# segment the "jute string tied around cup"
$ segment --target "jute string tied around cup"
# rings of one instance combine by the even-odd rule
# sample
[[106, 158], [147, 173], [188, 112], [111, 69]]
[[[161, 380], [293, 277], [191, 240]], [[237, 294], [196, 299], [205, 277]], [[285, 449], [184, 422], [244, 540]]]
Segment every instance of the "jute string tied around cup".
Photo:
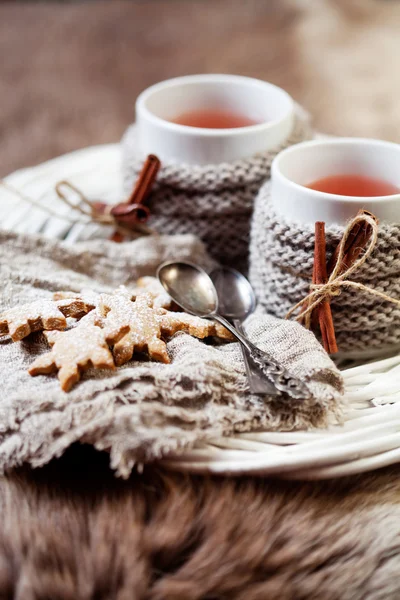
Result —
[[[259, 304], [266, 311], [280, 318], [288, 316], [310, 324], [313, 331], [320, 328], [320, 314], [326, 312], [326, 306], [329, 302], [337, 345], [340, 352], [357, 357], [373, 357], [379, 354], [389, 352], [400, 345], [400, 223], [382, 221], [378, 226], [372, 215], [356, 216], [345, 226], [333, 224], [327, 226], [323, 246], [326, 250], [325, 265], [326, 276], [313, 281], [316, 244], [316, 224], [294, 221], [275, 210], [271, 197], [271, 188], [268, 182], [261, 189], [256, 199], [252, 223], [250, 247], [250, 280], [255, 290]], [[360, 226], [359, 234], [354, 230]]]
[[[339, 245], [337, 259], [333, 270], [326, 283], [322, 284], [311, 284], [309, 293], [301, 300], [290, 309], [286, 315], [287, 319], [291, 318], [299, 308], [303, 308], [302, 312], [295, 319], [299, 321], [305, 321], [309, 329], [310, 323], [310, 318], [314, 310], [324, 301], [341, 294], [341, 288], [346, 287], [364, 291], [386, 301], [400, 306], [400, 300], [399, 300], [362, 283], [349, 280], [348, 278], [364, 264], [372, 253], [376, 245], [378, 237], [378, 224], [376, 219], [366, 214], [359, 214], [347, 224], [342, 238]], [[364, 253], [357, 259], [346, 269], [342, 271], [346, 243], [354, 227], [359, 224], [363, 226], [367, 223], [371, 229], [371, 233], [369, 243]]]

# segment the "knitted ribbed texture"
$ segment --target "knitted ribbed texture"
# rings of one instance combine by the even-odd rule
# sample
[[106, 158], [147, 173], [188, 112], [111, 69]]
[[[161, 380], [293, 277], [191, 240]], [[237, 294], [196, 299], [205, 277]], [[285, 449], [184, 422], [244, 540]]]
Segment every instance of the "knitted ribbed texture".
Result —
[[[314, 244], [314, 225], [289, 222], [273, 210], [270, 198], [270, 186], [268, 182], [261, 189], [256, 199], [252, 222], [250, 248], [250, 280], [255, 289], [259, 303], [269, 312], [279, 317], [284, 317], [289, 309], [307, 295], [312, 276]], [[350, 351], [381, 350], [400, 343], [400, 308], [366, 292], [355, 289], [342, 288], [340, 295], [332, 299], [331, 304], [338, 344], [340, 351]], [[359, 282], [395, 298], [400, 298], [400, 224], [382, 224], [379, 229], [378, 241], [372, 255], [350, 278], [354, 281]], [[344, 228], [337, 226], [330, 226], [326, 230], [328, 260], [341, 238]]]
[[[278, 151], [312, 136], [308, 118], [299, 108], [292, 133], [286, 142], [277, 149], [259, 154], [247, 159], [226, 163], [202, 166], [167, 163], [164, 162], [157, 178], [157, 182], [150, 200], [152, 215], [149, 225], [163, 234], [192, 233], [201, 238], [205, 243], [210, 254], [224, 264], [229, 264], [246, 269], [247, 264], [250, 222], [255, 197], [261, 185], [269, 176], [271, 163]], [[135, 124], [128, 128], [122, 140], [123, 173], [125, 190], [129, 194], [143, 164], [144, 157], [137, 148]]]

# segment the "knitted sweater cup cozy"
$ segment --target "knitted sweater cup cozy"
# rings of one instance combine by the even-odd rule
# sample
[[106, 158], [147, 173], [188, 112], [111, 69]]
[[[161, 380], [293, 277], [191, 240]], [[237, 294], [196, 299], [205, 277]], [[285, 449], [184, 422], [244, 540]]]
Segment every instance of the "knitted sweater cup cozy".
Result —
[[[230, 163], [213, 164], [202, 166], [179, 164], [168, 162], [162, 164], [155, 186], [150, 198], [149, 206], [152, 214], [149, 225], [161, 234], [175, 234], [190, 233], [199, 237], [206, 245], [208, 252], [220, 262], [247, 272], [250, 223], [255, 198], [261, 186], [270, 176], [270, 167], [273, 159], [279, 151], [291, 145], [312, 137], [308, 115], [298, 106], [293, 130], [286, 142], [278, 148], [241, 160]], [[121, 142], [122, 146], [123, 175], [126, 194], [131, 191], [145, 158], [138, 149], [135, 124], [127, 130]]]
[[[261, 306], [271, 314], [283, 318], [292, 307], [307, 295], [312, 277], [314, 254], [314, 224], [302, 224], [289, 221], [273, 209], [270, 194], [270, 186], [268, 182], [260, 190], [255, 202], [251, 228], [249, 277]], [[339, 351], [348, 353], [377, 355], [392, 349], [400, 344], [400, 307], [360, 289], [342, 288], [340, 295], [331, 299], [332, 311]], [[400, 298], [400, 224], [382, 223], [379, 227], [378, 241], [370, 257], [351, 277], [352, 281], [358, 282], [394, 298]], [[336, 225], [326, 227], [327, 260], [329, 259], [343, 234], [344, 228]]]

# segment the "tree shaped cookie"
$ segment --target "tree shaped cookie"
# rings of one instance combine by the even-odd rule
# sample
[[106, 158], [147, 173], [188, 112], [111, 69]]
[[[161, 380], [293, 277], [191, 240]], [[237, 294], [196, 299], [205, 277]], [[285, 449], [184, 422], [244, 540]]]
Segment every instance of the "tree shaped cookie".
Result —
[[164, 338], [170, 337], [178, 331], [184, 331], [195, 337], [202, 338], [216, 334], [215, 324], [209, 321], [183, 313], [174, 313], [161, 308], [154, 307], [154, 297], [149, 293], [138, 294], [135, 301], [131, 301], [129, 292], [120, 290], [114, 294], [105, 294], [101, 296], [99, 307], [100, 314], [104, 317], [103, 326], [108, 340], [114, 338], [123, 325], [129, 325], [129, 331], [118, 341], [114, 345], [113, 352], [116, 365], [123, 365], [130, 360], [135, 352], [147, 352], [151, 359], [168, 364], [170, 360]]
[[80, 318], [93, 308], [89, 306], [82, 300], [78, 298], [69, 298], [57, 302], [50, 300], [40, 300], [27, 304], [15, 307], [7, 310], [0, 315], [0, 335], [4, 335], [9, 334], [14, 342], [21, 340], [33, 332], [44, 330], [61, 330], [67, 327], [66, 317]]
[[[98, 319], [96, 313], [92, 312], [86, 316], [73, 328], [67, 331], [48, 331], [45, 335], [51, 347], [51, 351], [37, 358], [29, 369], [29, 373], [33, 376], [41, 374], [48, 374], [58, 371], [58, 376], [63, 390], [67, 392], [79, 381], [81, 372], [91, 367], [102, 369], [115, 369], [114, 361], [107, 342], [106, 331], [96, 324]], [[114, 332], [113, 340], [117, 340], [129, 329], [126, 325], [120, 327], [119, 332]]]

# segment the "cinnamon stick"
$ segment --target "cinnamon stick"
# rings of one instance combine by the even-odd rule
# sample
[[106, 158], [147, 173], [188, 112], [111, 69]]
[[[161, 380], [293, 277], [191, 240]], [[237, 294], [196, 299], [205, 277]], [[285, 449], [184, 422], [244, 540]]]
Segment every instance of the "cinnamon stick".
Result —
[[[373, 230], [372, 225], [366, 220], [350, 225], [351, 229], [347, 236], [348, 228], [346, 232], [346, 236], [340, 264], [338, 264], [341, 242], [336, 248], [327, 266], [326, 263], [326, 248], [325, 225], [322, 221], [315, 223], [315, 236], [314, 259], [312, 281], [314, 285], [324, 285], [335, 270], [335, 276], [341, 275], [352, 266], [369, 243]], [[310, 316], [309, 312], [305, 318], [315, 326], [319, 326], [324, 347], [331, 354], [338, 351], [330, 304], [329, 293], [316, 307]], [[368, 216], [378, 223], [378, 219], [370, 212], [363, 209], [358, 212], [357, 217]], [[310, 297], [303, 309], [304, 313], [312, 301]]]
[[161, 165], [160, 161], [157, 156], [150, 154], [147, 158], [140, 173], [133, 190], [126, 203], [129, 204], [144, 204], [151, 190]]
[[[144, 205], [151, 191], [161, 165], [160, 161], [156, 155], [148, 155], [146, 160], [136, 182], [133, 190], [126, 202], [118, 204], [111, 209], [111, 213], [117, 221], [128, 228], [133, 226], [137, 223], [145, 223], [150, 213], [149, 209]], [[118, 232], [114, 232], [110, 239], [119, 243], [124, 240], [124, 236]]]
[[116, 243], [122, 243], [124, 240], [124, 236], [121, 232], [117, 231], [114, 231], [111, 235], [109, 239], [111, 240], [109, 241], [113, 241]]
[[[314, 265], [313, 274], [313, 283], [318, 285], [325, 284], [328, 278], [326, 259], [326, 247], [325, 226], [325, 222], [315, 222], [315, 229]], [[324, 298], [322, 302], [317, 306], [315, 310], [318, 320], [324, 347], [326, 351], [330, 354], [336, 353], [338, 350], [329, 298]]]
[[[365, 248], [369, 240], [372, 233], [371, 226], [367, 223], [356, 223], [352, 229], [345, 244], [344, 252], [342, 262], [339, 268], [338, 276], [351, 266]], [[328, 276], [331, 274], [336, 265], [339, 254], [339, 248], [340, 244], [339, 243], [328, 263], [327, 270]], [[361, 209], [357, 214], [358, 216], [367, 215], [372, 218], [378, 223], [378, 219], [371, 212]]]

